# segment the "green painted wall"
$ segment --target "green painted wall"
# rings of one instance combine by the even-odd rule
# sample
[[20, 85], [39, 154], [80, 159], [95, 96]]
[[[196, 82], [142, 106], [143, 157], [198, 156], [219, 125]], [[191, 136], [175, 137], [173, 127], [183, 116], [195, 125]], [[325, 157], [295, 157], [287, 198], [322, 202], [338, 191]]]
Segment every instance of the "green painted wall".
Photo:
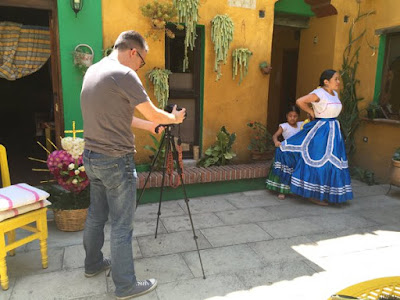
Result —
[[378, 53], [377, 65], [376, 74], [375, 84], [374, 97], [373, 101], [376, 103], [379, 103], [380, 94], [382, 81], [382, 77], [384, 62], [385, 55], [386, 39], [386, 34], [385, 36], [384, 34], [380, 36], [380, 39]]
[[[103, 46], [102, 19], [102, 14], [101, 1], [97, 0], [85, 0], [82, 11], [78, 13], [77, 18], [71, 8], [69, 0], [58, 0], [59, 35], [60, 43], [61, 76], [62, 84], [62, 89], [64, 108], [64, 120], [65, 130], [72, 130], [72, 121], [76, 121], [76, 129], [82, 129], [83, 127], [80, 106], [80, 93], [82, 84], [83, 74], [73, 65], [73, 52], [77, 44], [89, 44], [93, 49], [95, 54], [94, 61], [96, 62], [102, 58]], [[78, 136], [82, 136], [80, 133]]]
[[284, 13], [310, 17], [315, 15], [314, 14], [309, 5], [304, 2], [304, 0], [279, 0], [279, 1], [275, 3], [275, 12], [278, 13]]

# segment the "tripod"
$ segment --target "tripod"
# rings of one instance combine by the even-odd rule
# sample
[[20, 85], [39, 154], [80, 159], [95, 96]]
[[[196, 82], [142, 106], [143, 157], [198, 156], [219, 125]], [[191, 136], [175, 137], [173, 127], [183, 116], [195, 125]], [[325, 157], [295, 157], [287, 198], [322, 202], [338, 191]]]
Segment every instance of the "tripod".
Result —
[[[203, 275], [203, 279], [206, 279], [205, 275], [201, 257], [198, 245], [198, 236], [196, 236], [191, 213], [189, 205], [189, 200], [186, 191], [183, 178], [181, 165], [179, 163], [178, 154], [174, 140], [174, 137], [172, 133], [172, 125], [158, 125], [164, 127], [164, 134], [160, 143], [159, 148], [152, 162], [149, 173], [145, 181], [143, 188], [139, 197], [137, 201], [136, 207], [137, 207], [144, 193], [146, 186], [154, 167], [163, 146], [165, 145], [165, 153], [162, 170], [162, 180], [161, 185], [159, 202], [156, 225], [155, 238], [157, 238], [158, 227], [161, 213], [161, 205], [163, 197], [164, 186], [165, 182], [165, 175], [167, 167], [167, 158], [170, 151], [172, 152], [173, 158], [176, 163], [177, 168], [177, 172], [179, 176], [184, 194], [184, 198], [186, 205], [189, 217], [195, 243]], [[178, 146], [182, 143], [178, 133]], [[158, 131], [156, 128], [156, 132]]]

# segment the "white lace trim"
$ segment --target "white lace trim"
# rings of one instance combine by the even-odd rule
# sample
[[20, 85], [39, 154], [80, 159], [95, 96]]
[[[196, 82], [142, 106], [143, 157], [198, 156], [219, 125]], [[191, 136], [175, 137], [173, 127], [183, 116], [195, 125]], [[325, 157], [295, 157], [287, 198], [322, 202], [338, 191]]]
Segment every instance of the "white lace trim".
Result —
[[340, 123], [336, 120], [329, 121], [329, 132], [327, 145], [325, 153], [321, 159], [317, 160], [313, 160], [310, 156], [308, 151], [308, 147], [312, 139], [313, 139], [319, 128], [326, 124], [327, 121], [318, 120], [315, 125], [309, 132], [306, 137], [303, 141], [301, 145], [287, 145], [287, 141], [282, 142], [280, 148], [282, 152], [290, 151], [293, 152], [300, 152], [305, 163], [310, 166], [315, 167], [321, 167], [325, 165], [329, 160], [332, 164], [339, 169], [344, 169], [348, 168], [348, 161], [340, 159], [333, 154], [334, 147], [335, 133], [335, 124], [337, 124], [340, 131]]
[[266, 182], [266, 184], [267, 184], [274, 187], [284, 189], [290, 190], [290, 186], [288, 185], [286, 185], [282, 183], [277, 183], [273, 181], [268, 179]]
[[278, 169], [285, 173], [287, 173], [291, 175], [294, 171], [294, 168], [291, 168], [286, 165], [281, 164], [279, 161], [275, 161], [277, 162], [274, 162], [274, 166], [272, 166], [276, 169]]
[[332, 195], [344, 195], [352, 192], [352, 188], [351, 185], [345, 185], [342, 187], [333, 187], [325, 185], [320, 185], [304, 181], [294, 177], [292, 177], [291, 183], [295, 186], [302, 188], [309, 191], [318, 192], [322, 194], [328, 193]]

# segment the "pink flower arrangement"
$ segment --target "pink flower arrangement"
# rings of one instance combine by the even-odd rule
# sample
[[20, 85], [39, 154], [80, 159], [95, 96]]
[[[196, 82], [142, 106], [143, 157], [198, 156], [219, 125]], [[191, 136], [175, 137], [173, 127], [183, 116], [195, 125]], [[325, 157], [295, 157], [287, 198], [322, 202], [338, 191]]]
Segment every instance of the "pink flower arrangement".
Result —
[[73, 138], [64, 138], [62, 141], [62, 145], [64, 149], [68, 149], [71, 151], [63, 150], [55, 150], [48, 156], [47, 165], [50, 171], [56, 180], [62, 187], [71, 192], [78, 194], [88, 186], [89, 181], [84, 168], [82, 156], [84, 145], [83, 139], [79, 138], [71, 139]]

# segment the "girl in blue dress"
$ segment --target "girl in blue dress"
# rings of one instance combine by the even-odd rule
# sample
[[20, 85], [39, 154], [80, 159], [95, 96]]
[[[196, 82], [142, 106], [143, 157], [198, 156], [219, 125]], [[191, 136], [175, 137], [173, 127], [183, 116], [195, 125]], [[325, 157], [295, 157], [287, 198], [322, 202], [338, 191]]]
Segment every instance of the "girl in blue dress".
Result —
[[337, 93], [340, 84], [339, 73], [330, 69], [322, 73], [320, 79], [320, 86], [309, 94], [298, 99], [296, 103], [300, 108], [311, 116], [312, 121], [304, 125], [302, 130], [297, 134], [281, 143], [280, 147], [276, 149], [273, 171], [280, 179], [283, 184], [289, 185], [292, 193], [308, 198], [311, 202], [321, 205], [328, 205], [328, 203], [343, 203], [353, 198], [352, 190], [344, 141], [340, 129], [340, 125], [336, 118], [340, 113], [342, 106]]

